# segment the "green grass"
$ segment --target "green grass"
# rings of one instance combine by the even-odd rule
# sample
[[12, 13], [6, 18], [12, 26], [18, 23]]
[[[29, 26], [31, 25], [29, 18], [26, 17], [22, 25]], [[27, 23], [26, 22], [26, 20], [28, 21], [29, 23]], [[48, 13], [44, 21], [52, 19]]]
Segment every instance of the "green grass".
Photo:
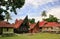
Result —
[[9, 37], [0, 37], [0, 39], [60, 39], [60, 34], [56, 34], [46, 33], [38, 33], [34, 34], [33, 35], [31, 34], [19, 34], [15, 36]]

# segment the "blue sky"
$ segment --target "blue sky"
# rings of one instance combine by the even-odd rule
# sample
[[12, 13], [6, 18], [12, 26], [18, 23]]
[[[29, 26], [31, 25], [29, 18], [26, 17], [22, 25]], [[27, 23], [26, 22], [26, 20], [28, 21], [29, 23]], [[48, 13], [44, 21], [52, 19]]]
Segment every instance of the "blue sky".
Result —
[[[24, 19], [27, 14], [29, 19], [34, 18], [35, 18], [36, 22], [39, 20], [40, 22], [42, 19], [41, 15], [42, 11], [44, 11], [45, 10], [47, 14], [48, 16], [48, 14], [52, 14], [57, 17], [60, 17], [59, 15], [58, 15], [60, 11], [59, 12], [60, 8], [60, 0], [37, 0], [39, 1], [35, 0], [25, 0], [25, 2], [24, 6], [20, 9], [16, 9], [16, 10], [18, 14], [17, 15], [13, 14], [13, 11], [11, 14], [12, 20], [8, 21], [11, 23], [15, 22], [16, 19]], [[56, 14], [55, 12], [56, 10]], [[54, 13], [55, 13], [55, 14], [54, 15]], [[57, 13], [58, 13], [58, 14], [57, 14]]]

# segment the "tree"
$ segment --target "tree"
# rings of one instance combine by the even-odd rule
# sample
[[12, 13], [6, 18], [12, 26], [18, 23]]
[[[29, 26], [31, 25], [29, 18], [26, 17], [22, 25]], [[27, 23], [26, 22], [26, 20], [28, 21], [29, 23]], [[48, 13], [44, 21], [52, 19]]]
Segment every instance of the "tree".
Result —
[[41, 15], [43, 16], [41, 17], [45, 16], [44, 17], [48, 16], [46, 15], [46, 11], [43, 11]]
[[4, 20], [4, 17], [6, 16], [2, 15], [3, 9], [0, 8], [0, 21]]
[[[26, 0], [0, 0], [0, 15], [3, 11], [5, 14], [5, 15], [9, 16], [6, 14], [9, 14], [8, 10], [15, 13], [16, 14], [17, 14], [16, 9], [19, 8], [19, 9], [24, 5], [25, 1]], [[1, 6], [3, 6], [7, 9], [2, 9], [4, 8]], [[4, 18], [3, 15], [2, 17]]]
[[43, 11], [41, 15], [43, 20], [44, 19], [46, 19], [44, 18], [48, 15], [46, 15], [46, 11]]
[[0, 14], [0, 21], [4, 20], [4, 15]]
[[31, 19], [29, 19], [30, 24], [31, 23], [35, 23], [35, 19], [33, 18]]
[[7, 21], [8, 23], [8, 19], [9, 20], [13, 19], [10, 17], [10, 14], [6, 14], [5, 17], [5, 18]]
[[58, 22], [59, 19], [56, 17], [54, 17], [54, 16], [50, 14], [49, 17], [50, 18], [42, 19], [49, 22]]

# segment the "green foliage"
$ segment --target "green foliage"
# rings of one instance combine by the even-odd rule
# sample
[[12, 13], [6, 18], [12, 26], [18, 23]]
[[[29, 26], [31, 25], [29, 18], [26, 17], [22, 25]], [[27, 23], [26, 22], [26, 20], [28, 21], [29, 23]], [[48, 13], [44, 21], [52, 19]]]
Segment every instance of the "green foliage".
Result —
[[4, 15], [0, 14], [0, 21], [4, 20]]
[[[5, 18], [5, 16], [9, 18], [11, 17], [7, 15], [9, 14], [10, 16], [9, 12], [1, 8], [0, 9], [0, 21], [3, 21]], [[4, 11], [5, 15], [2, 14]]]
[[49, 15], [49, 18], [43, 19], [44, 20], [50, 22], [58, 22], [58, 18], [54, 17], [53, 15]]
[[4, 17], [6, 16], [2, 15], [3, 10], [4, 11], [1, 7], [0, 9], [0, 21], [4, 20]]
[[10, 11], [16, 12], [14, 13], [17, 14], [16, 11], [17, 8], [20, 8], [24, 5], [25, 1], [26, 0], [10, 0], [4, 1], [6, 0], [0, 0], [0, 6], [5, 6], [7, 11], [8, 9], [9, 11], [9, 7], [11, 7]]
[[35, 23], [35, 19], [33, 18], [34, 19], [29, 19], [30, 24], [31, 23]]
[[[0, 0], [0, 15], [0, 19], [3, 20], [4, 20], [4, 16], [2, 14], [3, 11], [5, 13], [5, 17], [7, 17], [8, 16], [10, 20], [10, 15], [8, 11], [8, 10], [15, 13], [16, 14], [17, 14], [16, 9], [19, 8], [19, 9], [24, 5], [25, 1], [26, 0], [6, 0], [8, 1], [4, 0]], [[7, 9], [3, 9], [3, 7], [1, 7], [2, 6], [3, 6]]]

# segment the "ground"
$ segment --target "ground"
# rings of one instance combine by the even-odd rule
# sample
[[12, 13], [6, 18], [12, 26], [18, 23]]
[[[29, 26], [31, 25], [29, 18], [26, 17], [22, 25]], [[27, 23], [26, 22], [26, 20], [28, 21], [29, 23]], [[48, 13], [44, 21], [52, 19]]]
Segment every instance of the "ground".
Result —
[[16, 36], [8, 37], [0, 37], [0, 39], [60, 39], [60, 34], [56, 34], [52, 33], [54, 34], [50, 33], [38, 33], [34, 34], [17, 34]]

